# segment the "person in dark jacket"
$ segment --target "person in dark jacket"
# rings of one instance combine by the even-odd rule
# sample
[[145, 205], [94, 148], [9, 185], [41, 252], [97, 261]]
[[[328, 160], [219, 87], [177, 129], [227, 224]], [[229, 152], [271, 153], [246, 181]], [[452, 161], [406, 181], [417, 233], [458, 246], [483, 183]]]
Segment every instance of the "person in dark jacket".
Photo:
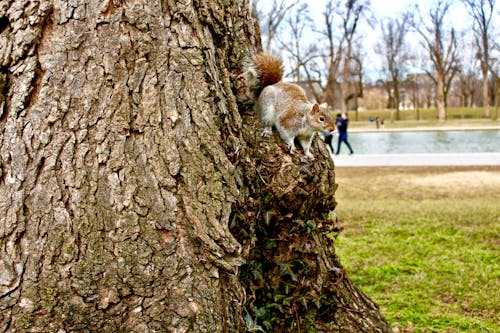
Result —
[[328, 132], [322, 133], [324, 142], [325, 142], [331, 153], [332, 154], [336, 153], [335, 152], [332, 141], [333, 141], [333, 137], [336, 132], [337, 131], [331, 131], [333, 132]]
[[347, 127], [348, 129], [348, 115], [346, 111], [343, 115], [337, 113], [336, 124], [338, 131], [339, 136], [338, 141], [338, 145], [336, 154], [337, 156], [340, 152], [341, 144], [343, 141], [347, 146], [350, 151], [350, 154], [353, 154], [354, 152], [348, 140]]

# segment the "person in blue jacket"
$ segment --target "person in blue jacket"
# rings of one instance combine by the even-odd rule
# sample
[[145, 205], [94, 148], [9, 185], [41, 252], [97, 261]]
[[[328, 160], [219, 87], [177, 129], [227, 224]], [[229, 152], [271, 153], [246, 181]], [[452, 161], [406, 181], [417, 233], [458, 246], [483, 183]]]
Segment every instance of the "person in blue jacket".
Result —
[[336, 154], [337, 156], [340, 152], [341, 144], [343, 141], [347, 146], [350, 151], [350, 154], [353, 154], [354, 152], [348, 140], [348, 136], [347, 132], [348, 126], [348, 115], [346, 111], [344, 114], [337, 114], [336, 123], [336, 124], [338, 131], [339, 136], [338, 141], [338, 145]]

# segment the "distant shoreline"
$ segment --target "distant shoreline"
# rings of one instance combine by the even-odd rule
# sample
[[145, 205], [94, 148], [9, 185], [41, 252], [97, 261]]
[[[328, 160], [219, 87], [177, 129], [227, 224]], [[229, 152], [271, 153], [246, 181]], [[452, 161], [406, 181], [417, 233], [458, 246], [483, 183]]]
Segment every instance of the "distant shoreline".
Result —
[[500, 130], [500, 125], [496, 126], [434, 126], [411, 127], [381, 128], [378, 129], [374, 128], [357, 128], [355, 127], [349, 130], [349, 132], [407, 132], [430, 131], [458, 131], [481, 130]]

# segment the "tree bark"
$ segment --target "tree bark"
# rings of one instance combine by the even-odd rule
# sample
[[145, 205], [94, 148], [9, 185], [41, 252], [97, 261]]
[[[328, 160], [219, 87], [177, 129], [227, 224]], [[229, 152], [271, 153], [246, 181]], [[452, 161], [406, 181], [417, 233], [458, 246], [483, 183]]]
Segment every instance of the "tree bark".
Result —
[[187, 4], [171, 1], [91, 1], [69, 2], [19, 0], [2, 6], [0, 15], [6, 24], [1, 36], [2, 54], [1, 171], [0, 206], [2, 247], [0, 261], [1, 331], [83, 331], [87, 330], [122, 331], [222, 332], [240, 328], [240, 310], [234, 303], [242, 298], [236, 269], [241, 264], [240, 246], [229, 231], [227, 224], [232, 205], [238, 195], [233, 167], [219, 142], [225, 140], [224, 126], [237, 126], [239, 121], [235, 99], [231, 93], [230, 73], [235, 63], [240, 64], [256, 31], [245, 5], [224, 6], [223, 1], [207, 1]]
[[446, 120], [446, 107], [444, 91], [444, 75], [439, 72], [437, 74], [437, 82], [435, 92], [436, 96], [435, 98], [437, 110], [437, 117], [439, 121], [443, 121]]
[[[271, 201], [290, 192], [298, 193], [302, 199], [295, 204], [307, 208], [308, 215], [294, 214], [299, 220], [317, 216], [334, 207], [334, 172], [324, 153], [312, 174], [282, 151], [276, 163], [271, 159], [281, 141], [264, 142], [259, 149], [247, 134], [256, 130], [251, 120], [243, 126], [234, 91], [244, 60], [260, 42], [257, 27], [246, 2], [204, 1], [77, 1], [71, 2], [17, 0], [0, 5], [0, 264], [0, 331], [5, 332], [243, 332], [247, 330], [245, 288], [240, 282], [241, 265], [255, 247], [237, 233], [238, 241], [233, 235], [237, 215], [257, 193]], [[387, 326], [375, 306], [345, 280], [337, 293], [353, 300], [360, 298], [365, 306], [345, 305], [325, 322], [343, 326], [345, 331], [357, 332], [354, 324], [372, 323], [369, 331], [387, 331]], [[281, 181], [270, 195], [252, 189], [260, 177]], [[312, 183], [311, 195], [306, 195], [291, 177]], [[257, 210], [268, 206], [252, 206], [257, 223], [264, 221]], [[279, 162], [277, 170], [288, 172], [274, 174], [265, 167]], [[259, 162], [253, 162], [257, 151], [262, 157]]]

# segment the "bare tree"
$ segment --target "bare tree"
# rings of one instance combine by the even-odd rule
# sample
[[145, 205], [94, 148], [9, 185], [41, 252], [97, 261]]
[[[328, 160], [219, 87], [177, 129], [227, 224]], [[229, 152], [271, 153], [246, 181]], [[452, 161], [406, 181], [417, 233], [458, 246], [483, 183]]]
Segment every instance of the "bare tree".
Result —
[[467, 7], [469, 14], [474, 19], [473, 29], [475, 42], [477, 50], [477, 57], [479, 58], [480, 62], [482, 77], [483, 114], [483, 118], [488, 118], [490, 114], [489, 109], [490, 102], [488, 82], [489, 83], [488, 77], [491, 67], [491, 60], [490, 55], [491, 47], [490, 43], [492, 24], [492, 19], [494, 15], [495, 0], [461, 0]]
[[343, 48], [343, 43], [344, 41], [343, 34], [337, 33], [341, 31], [339, 25], [337, 25], [337, 10], [341, 5], [341, 0], [329, 0], [326, 4], [323, 14], [325, 27], [319, 31], [327, 39], [327, 48], [326, 61], [327, 71], [326, 84], [324, 87], [323, 101], [333, 106], [335, 105], [336, 95], [339, 80], [338, 75], [344, 49]]
[[445, 18], [450, 6], [450, 1], [443, 1], [439, 0], [428, 12], [428, 21], [423, 16], [417, 5], [416, 8], [417, 19], [412, 21], [412, 26], [418, 33], [422, 39], [422, 45], [427, 50], [432, 66], [432, 71], [426, 70], [428, 75], [434, 81], [435, 87], [435, 98], [438, 111], [438, 120], [446, 120], [446, 104], [447, 96], [451, 82], [458, 69], [457, 43], [454, 28], [450, 29], [449, 33], [446, 33], [444, 22]]
[[369, 4], [369, 0], [347, 0], [345, 6], [342, 16], [343, 37], [345, 42], [345, 50], [343, 62], [341, 88], [342, 98], [342, 111], [347, 112], [350, 100], [354, 100], [355, 105], [358, 97], [362, 97], [363, 92], [362, 75], [363, 77], [361, 54], [359, 51], [360, 47], [356, 47], [356, 38], [360, 20], [365, 12], [368, 8]]
[[307, 70], [308, 62], [315, 57], [316, 49], [313, 44], [309, 44], [304, 38], [304, 34], [308, 30], [311, 20], [309, 13], [309, 8], [307, 4], [302, 4], [297, 9], [290, 12], [285, 21], [287, 33], [282, 33], [278, 40], [281, 47], [287, 54], [290, 60], [290, 63], [293, 64], [291, 74], [297, 83], [302, 81], [301, 71]]
[[495, 112], [494, 119], [497, 120], [498, 120], [498, 113], [500, 105], [500, 77], [497, 76], [496, 79], [496, 86], [495, 105]]
[[310, 40], [316, 34], [312, 28], [312, 20], [309, 14], [309, 5], [303, 4], [290, 13], [286, 20], [287, 33], [283, 32], [278, 39], [283, 52], [289, 57], [289, 62], [292, 66], [290, 75], [295, 81], [306, 89], [309, 96], [319, 102], [322, 100], [321, 75], [322, 76], [321, 70], [317, 70], [317, 64], [316, 60], [320, 57], [320, 52], [317, 46], [317, 40]]
[[[351, 100], [355, 106], [357, 97], [362, 97], [363, 92], [362, 88], [363, 68], [361, 58], [360, 45], [356, 40], [360, 19], [368, 7], [369, 1], [353, 0], [348, 0], [344, 2], [340, 0], [331, 0], [326, 3], [323, 13], [324, 27], [317, 30], [326, 40], [327, 45], [326, 50], [326, 54], [322, 55], [326, 69], [326, 84], [322, 86], [324, 92], [322, 100], [333, 106], [339, 106], [342, 110], [346, 111]], [[340, 99], [340, 103], [336, 102]]]
[[409, 94], [409, 98], [412, 105], [416, 112], [416, 120], [420, 120], [420, 84], [416, 78], [411, 76], [414, 76], [412, 75], [408, 75], [405, 84], [407, 90], [412, 92]]
[[460, 101], [460, 105], [464, 107], [472, 107], [475, 105], [475, 101], [476, 91], [478, 87], [478, 78], [476, 72], [470, 67], [461, 69], [457, 75], [458, 82], [456, 84], [457, 92], [459, 95]]
[[384, 61], [387, 85], [391, 89], [388, 89], [390, 101], [392, 99], [394, 103], [391, 106], [396, 108], [396, 120], [400, 120], [400, 93], [401, 85], [405, 78], [407, 65], [410, 58], [410, 54], [405, 44], [405, 39], [407, 35], [409, 27], [408, 15], [404, 14], [398, 18], [390, 18], [381, 24], [382, 30], [382, 41], [376, 46], [380, 53], [384, 55]]
[[271, 9], [265, 12], [259, 11], [258, 15], [264, 35], [266, 36], [264, 50], [267, 52], [271, 52], [271, 45], [273, 41], [277, 36], [279, 28], [294, 6], [296, 6], [301, 0], [296, 0], [292, 2], [288, 3], [288, 1], [282, 0], [273, 0], [271, 5]]
[[479, 70], [479, 60], [477, 57], [477, 53], [470, 41], [464, 41], [459, 53], [461, 59], [458, 73], [457, 74], [457, 79], [454, 85], [455, 87], [455, 92], [460, 101], [460, 105], [464, 107], [471, 107], [478, 104], [477, 97], [477, 91], [480, 90], [480, 79], [478, 74]]

